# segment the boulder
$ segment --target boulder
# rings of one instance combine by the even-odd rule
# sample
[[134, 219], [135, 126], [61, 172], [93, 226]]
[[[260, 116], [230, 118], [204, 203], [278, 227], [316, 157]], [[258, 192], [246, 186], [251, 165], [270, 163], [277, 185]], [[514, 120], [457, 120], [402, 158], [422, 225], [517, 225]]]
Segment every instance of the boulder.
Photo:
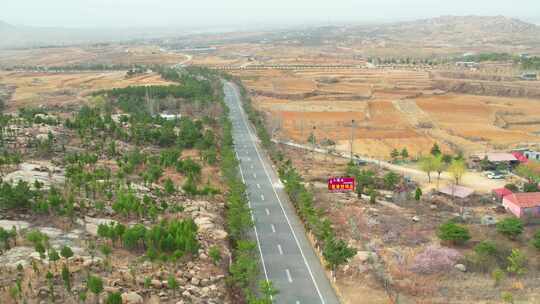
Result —
[[143, 299], [140, 295], [135, 292], [126, 292], [121, 295], [123, 304], [143, 304]]
[[120, 288], [119, 287], [109, 286], [105, 286], [104, 289], [105, 292], [108, 293], [115, 293], [120, 291]]
[[484, 215], [481, 219], [481, 224], [484, 225], [493, 225], [497, 224], [497, 219], [490, 215]]
[[215, 226], [212, 222], [212, 219], [208, 217], [198, 217], [194, 219], [194, 221], [200, 230], [203, 231], [207, 230], [211, 230], [215, 228]]
[[220, 229], [216, 229], [212, 231], [212, 235], [217, 239], [220, 240], [226, 239], [228, 235], [226, 231]]
[[466, 266], [463, 264], [457, 264], [453, 267], [456, 269], [462, 272], [466, 272], [467, 270]]
[[371, 258], [371, 260], [375, 260], [377, 257], [376, 253], [369, 251], [358, 251], [354, 259], [359, 261], [361, 263], [365, 263], [369, 261]]

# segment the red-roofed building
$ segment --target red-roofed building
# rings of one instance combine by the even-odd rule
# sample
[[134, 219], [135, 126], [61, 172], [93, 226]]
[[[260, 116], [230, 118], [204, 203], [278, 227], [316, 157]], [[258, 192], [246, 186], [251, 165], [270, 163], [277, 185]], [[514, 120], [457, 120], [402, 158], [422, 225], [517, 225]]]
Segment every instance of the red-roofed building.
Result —
[[503, 187], [504, 188], [498, 188], [493, 190], [493, 193], [498, 197], [496, 198], [501, 199], [508, 195], [509, 195], [513, 194], [513, 192], [507, 188]]
[[533, 217], [537, 218], [540, 217], [540, 192], [530, 192], [528, 193], [514, 193], [510, 195], [505, 196], [502, 203], [505, 208], [516, 216], [520, 218], [525, 217]]
[[497, 152], [489, 152], [487, 153], [481, 153], [477, 155], [476, 156], [481, 160], [485, 158], [490, 162], [494, 163], [507, 162], [515, 162], [519, 160], [511, 153]]
[[510, 153], [521, 163], [523, 163], [528, 161], [528, 158], [521, 152], [517, 152], [518, 151]]

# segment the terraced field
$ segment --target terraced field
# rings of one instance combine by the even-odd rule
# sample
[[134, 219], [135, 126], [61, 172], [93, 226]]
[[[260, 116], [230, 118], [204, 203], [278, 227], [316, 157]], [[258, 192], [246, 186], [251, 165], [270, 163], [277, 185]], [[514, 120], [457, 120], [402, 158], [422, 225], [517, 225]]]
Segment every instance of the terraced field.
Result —
[[346, 151], [350, 149], [351, 120], [355, 119], [355, 153], [387, 159], [392, 149], [406, 147], [414, 157], [424, 153], [437, 141], [444, 149], [469, 153], [490, 149], [505, 149], [511, 146], [540, 141], [540, 99], [470, 95], [446, 92], [435, 88], [432, 73], [424, 71], [381, 69], [346, 69], [342, 70], [310, 69], [282, 71], [274, 70], [252, 71], [237, 71], [236, 75], [240, 77], [251, 92], [258, 107], [266, 113], [272, 126], [275, 136], [304, 143], [312, 132], [318, 140], [331, 139], [336, 142], [336, 148]]

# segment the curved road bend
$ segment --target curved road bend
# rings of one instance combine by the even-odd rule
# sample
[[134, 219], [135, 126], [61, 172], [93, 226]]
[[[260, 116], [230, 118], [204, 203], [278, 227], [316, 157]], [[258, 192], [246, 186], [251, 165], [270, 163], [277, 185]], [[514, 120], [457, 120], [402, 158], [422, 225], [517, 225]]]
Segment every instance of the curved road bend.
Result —
[[240, 171], [247, 188], [249, 202], [254, 220], [254, 237], [257, 242], [262, 264], [264, 278], [272, 281], [279, 293], [274, 299], [274, 303], [299, 304], [337, 304], [339, 301], [324, 272], [323, 267], [306, 237], [305, 230], [288, 199], [269, 160], [258, 146], [256, 137], [241, 106], [240, 95], [235, 85], [228, 82], [224, 82], [225, 101], [230, 109], [230, 116], [233, 126], [233, 135], [236, 153], [240, 162]]

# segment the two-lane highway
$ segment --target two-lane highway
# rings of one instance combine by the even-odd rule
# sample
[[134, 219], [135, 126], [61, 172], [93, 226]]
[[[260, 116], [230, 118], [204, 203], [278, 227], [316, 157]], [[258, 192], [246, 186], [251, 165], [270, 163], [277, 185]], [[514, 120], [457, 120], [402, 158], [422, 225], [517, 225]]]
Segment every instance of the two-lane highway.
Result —
[[260, 149], [253, 131], [242, 108], [239, 94], [235, 84], [224, 82], [225, 101], [230, 110], [230, 116], [233, 126], [233, 135], [236, 153], [240, 163], [240, 171], [247, 188], [249, 202], [255, 224], [254, 233], [261, 258], [264, 278], [273, 282], [279, 293], [274, 299], [274, 303], [309, 304], [317, 303], [330, 304], [335, 304], [339, 302], [329, 282], [319, 261], [306, 237], [304, 229], [288, 200], [279, 180], [269, 160]]

